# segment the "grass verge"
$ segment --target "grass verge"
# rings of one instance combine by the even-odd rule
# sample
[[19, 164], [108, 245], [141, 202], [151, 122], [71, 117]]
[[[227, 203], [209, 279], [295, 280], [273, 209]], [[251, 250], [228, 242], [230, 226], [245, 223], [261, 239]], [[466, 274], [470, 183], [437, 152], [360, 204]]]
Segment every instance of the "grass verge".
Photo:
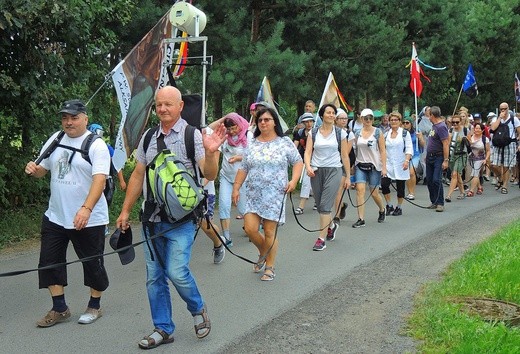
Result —
[[520, 327], [508, 327], [501, 322], [493, 323], [487, 322], [474, 315], [469, 315], [459, 310], [462, 306], [449, 300], [459, 297], [479, 297], [496, 299], [520, 304], [520, 219], [498, 231], [496, 235], [468, 251], [464, 256], [449, 267], [440, 281], [426, 285], [415, 299], [415, 309], [408, 321], [408, 331], [410, 335], [421, 341], [420, 352], [435, 353], [520, 353]]

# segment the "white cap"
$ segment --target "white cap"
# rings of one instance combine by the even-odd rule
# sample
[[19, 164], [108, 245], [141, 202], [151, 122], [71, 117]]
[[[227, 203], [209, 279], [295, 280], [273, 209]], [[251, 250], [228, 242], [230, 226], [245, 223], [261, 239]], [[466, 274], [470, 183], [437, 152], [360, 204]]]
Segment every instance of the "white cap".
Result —
[[366, 109], [363, 109], [360, 116], [363, 117], [364, 117], [369, 115], [374, 116], [374, 114], [372, 110], [368, 108], [364, 108]]
[[496, 117], [496, 114], [493, 112], [489, 112], [487, 116], [488, 117]]
[[473, 121], [474, 120], [473, 115], [469, 114], [468, 120], [471, 121]]
[[348, 114], [341, 108], [337, 108], [337, 111], [336, 116], [337, 118], [340, 114], [344, 114], [348, 116]]

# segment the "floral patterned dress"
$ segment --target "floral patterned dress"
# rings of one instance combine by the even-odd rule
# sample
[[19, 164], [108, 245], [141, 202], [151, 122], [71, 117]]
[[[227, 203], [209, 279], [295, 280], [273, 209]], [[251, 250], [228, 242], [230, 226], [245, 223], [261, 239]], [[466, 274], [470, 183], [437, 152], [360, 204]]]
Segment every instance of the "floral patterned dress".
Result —
[[[277, 137], [269, 142], [261, 142], [255, 139], [249, 145], [243, 159], [241, 168], [247, 172], [248, 177], [245, 182], [246, 186], [246, 213], [254, 213], [265, 219], [285, 223], [285, 200], [284, 195], [288, 180], [288, 167], [303, 160], [289, 137]], [[283, 206], [281, 216], [280, 211]]]

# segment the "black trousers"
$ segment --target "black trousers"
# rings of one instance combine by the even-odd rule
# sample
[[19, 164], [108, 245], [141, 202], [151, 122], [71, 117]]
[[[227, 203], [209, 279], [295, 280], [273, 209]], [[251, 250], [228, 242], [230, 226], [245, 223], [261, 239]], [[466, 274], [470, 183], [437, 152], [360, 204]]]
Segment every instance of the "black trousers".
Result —
[[[383, 196], [384, 195], [390, 194], [390, 189], [391, 179], [387, 177], [382, 177], [381, 182], [381, 187]], [[395, 180], [396, 183], [397, 195], [398, 198], [404, 198], [405, 196], [405, 180]]]

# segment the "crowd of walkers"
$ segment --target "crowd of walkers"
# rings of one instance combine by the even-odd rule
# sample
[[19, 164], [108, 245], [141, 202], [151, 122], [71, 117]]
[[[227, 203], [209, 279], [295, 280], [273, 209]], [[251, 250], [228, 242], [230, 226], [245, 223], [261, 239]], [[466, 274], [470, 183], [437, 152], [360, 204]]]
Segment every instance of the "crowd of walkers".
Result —
[[[300, 180], [300, 202], [295, 211], [296, 217], [306, 213], [306, 203], [312, 193], [315, 202], [313, 210], [317, 210], [319, 230], [313, 250], [320, 251], [326, 248], [326, 242], [334, 239], [348, 205], [344, 196], [347, 189], [352, 188], [357, 194], [353, 206], [357, 209], [357, 218], [352, 228], [366, 227], [365, 205], [371, 198], [378, 208], [377, 222], [384, 223], [386, 216], [402, 216], [404, 199], [415, 200], [415, 185], [421, 181], [427, 185], [430, 204], [424, 208], [443, 213], [446, 203], [451, 203], [455, 191], [457, 201], [484, 194], [483, 181], [492, 178], [497, 192], [507, 195], [509, 182], [518, 184], [518, 137], [520, 133], [520, 121], [509, 108], [507, 103], [500, 104], [499, 113], [490, 112], [485, 123], [479, 113], [472, 114], [463, 106], [452, 116], [443, 116], [438, 106], [424, 107], [418, 116], [402, 114], [396, 111], [384, 115], [378, 125], [374, 124], [375, 114], [369, 107], [356, 114], [349, 120], [346, 111], [327, 103], [317, 110], [313, 101], [306, 101], [304, 113], [299, 118], [293, 132], [293, 146], [281, 145], [277, 153], [286, 156], [276, 163], [283, 172], [280, 180], [272, 178], [279, 175], [270, 171], [251, 173], [247, 164], [239, 167], [234, 195], [245, 194], [237, 189], [244, 186], [244, 180], [252, 180], [244, 193], [250, 198], [254, 198], [246, 212], [245, 230], [260, 253], [259, 263], [254, 268], [255, 273], [264, 270], [265, 264], [265, 250], [276, 253], [277, 244], [270, 233], [273, 225], [285, 222], [284, 202], [286, 193], [295, 189], [294, 182]], [[277, 196], [269, 191], [271, 186], [263, 182], [262, 193], [252, 191], [254, 181], [261, 181], [267, 172], [271, 181], [279, 183]], [[253, 145], [263, 141], [259, 130], [265, 123], [254, 110], [251, 118], [255, 131]], [[301, 175], [295, 176], [299, 168], [293, 169], [292, 180], [287, 181], [287, 164], [299, 164], [298, 156], [304, 163]], [[252, 148], [244, 150], [245, 161], [266, 152], [264, 146], [261, 153]], [[268, 262], [268, 271], [261, 280], [274, 280], [273, 260]], [[275, 130], [280, 127], [276, 111], [268, 110]], [[265, 217], [252, 210], [266, 210], [278, 209]], [[265, 113], [265, 103], [260, 103], [260, 112]], [[254, 223], [247, 213], [255, 214]], [[260, 230], [263, 224], [264, 229], [262, 237]], [[241, 198], [234, 198], [237, 204]], [[397, 196], [393, 200], [393, 190]]]
[[[143, 135], [136, 151], [136, 165], [126, 187], [126, 195], [116, 224], [118, 231], [111, 237], [128, 238], [131, 244], [130, 211], [141, 195], [147, 196], [142, 217], [147, 292], [154, 329], [137, 343], [140, 348], [147, 349], [174, 342], [174, 327], [169, 280], [193, 316], [195, 337], [204, 338], [210, 333], [211, 325], [206, 305], [190, 269], [190, 260], [198, 221], [213, 243], [213, 261], [218, 264], [224, 260], [225, 250], [233, 246], [231, 231], [231, 207], [236, 206], [245, 232], [259, 253], [252, 270], [265, 282], [274, 281], [278, 248], [277, 229], [285, 221], [287, 195], [295, 191], [300, 183], [300, 202], [294, 213], [298, 217], [307, 213], [306, 203], [312, 194], [317, 215], [318, 236], [311, 250], [322, 252], [333, 239], [346, 213], [345, 190], [354, 189], [357, 196], [351, 206], [357, 209], [357, 218], [352, 228], [366, 227], [365, 205], [371, 198], [378, 207], [377, 222], [383, 223], [388, 215], [400, 216], [406, 213], [403, 202], [417, 198], [415, 186], [421, 179], [427, 184], [430, 203], [426, 208], [443, 213], [445, 203], [450, 203], [455, 192], [458, 200], [484, 194], [484, 181], [492, 178], [497, 192], [507, 194], [511, 184], [518, 184], [518, 138], [520, 134], [520, 121], [504, 102], [500, 104], [498, 115], [490, 111], [486, 121], [462, 107], [454, 115], [444, 117], [437, 106], [425, 107], [417, 117], [394, 112], [382, 117], [381, 124], [375, 125], [375, 114], [369, 107], [355, 114], [349, 122], [347, 113], [330, 103], [316, 109], [314, 102], [308, 100], [290, 139], [284, 131], [277, 111], [266, 102], [253, 103], [249, 121], [233, 111], [201, 131], [194, 129], [191, 148], [185, 139], [188, 124], [181, 116], [184, 105], [180, 91], [168, 85], [156, 92], [155, 105], [160, 124]], [[89, 288], [90, 298], [85, 311], [77, 322], [90, 325], [102, 316], [101, 296], [109, 284], [102, 257], [95, 257], [104, 253], [105, 226], [108, 222], [108, 205], [103, 190], [110, 168], [110, 154], [107, 146], [99, 139], [93, 139], [87, 158], [75, 151], [84, 152], [84, 142], [90, 135], [86, 107], [80, 100], [65, 101], [60, 113], [63, 131], [52, 135], [42, 149], [40, 161], [28, 161], [24, 172], [39, 179], [51, 173], [51, 194], [48, 208], [43, 218], [40, 256], [39, 287], [49, 289], [53, 307], [36, 325], [43, 328], [65, 321], [72, 315], [65, 299], [64, 288], [67, 284], [66, 253], [69, 242], [73, 243], [78, 257], [88, 257], [83, 263], [84, 283]], [[205, 176], [205, 186], [211, 186], [218, 176], [218, 207], [222, 236], [217, 238], [218, 227], [212, 222], [216, 194], [212, 186], [204, 221], [198, 220], [194, 214], [178, 220], [171, 220], [147, 191], [150, 187], [147, 167], [163, 149], [170, 149], [194, 176], [197, 169]], [[187, 156], [192, 147], [194, 156]], [[444, 184], [449, 186], [444, 196]]]

